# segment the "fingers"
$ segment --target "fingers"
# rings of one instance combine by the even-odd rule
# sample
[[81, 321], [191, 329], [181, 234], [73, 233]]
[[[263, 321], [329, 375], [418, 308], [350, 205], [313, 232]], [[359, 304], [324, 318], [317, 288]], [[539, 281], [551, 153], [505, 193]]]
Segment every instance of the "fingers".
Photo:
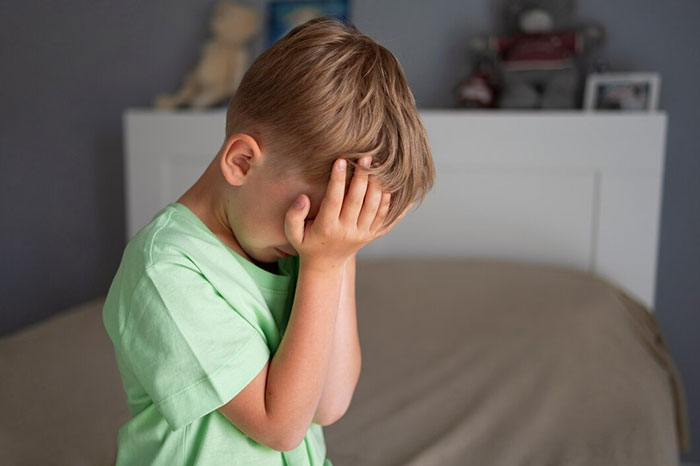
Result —
[[346, 170], [347, 160], [340, 158], [335, 161], [331, 171], [332, 172], [326, 190], [326, 192], [321, 202], [316, 219], [322, 222], [333, 222], [339, 219], [345, 191]]
[[358, 229], [365, 230], [371, 229], [372, 222], [376, 216], [382, 200], [382, 192], [381, 187], [374, 176], [370, 175], [369, 177], [367, 190], [365, 196], [364, 205], [360, 213], [357, 223]]
[[367, 156], [360, 159], [359, 167], [355, 171], [346, 194], [345, 190], [347, 173], [346, 167], [348, 162], [341, 158], [335, 160], [330, 178], [316, 218], [322, 223], [332, 223], [338, 221], [353, 226], [361, 230], [366, 230], [369, 225], [369, 230], [372, 235], [383, 235], [396, 225], [406, 214], [416, 201], [411, 202], [395, 220], [389, 226], [383, 226], [390, 207], [390, 193], [381, 191], [381, 187], [374, 177], [369, 175], [362, 167], [368, 168], [371, 163], [371, 157]]
[[[365, 169], [361, 168], [355, 170], [347, 193], [345, 197], [340, 216], [341, 222], [354, 226], [359, 225], [358, 215], [363, 207], [369, 177], [368, 173]], [[371, 156], [365, 156], [360, 159], [360, 167], [369, 168], [371, 161]]]
[[384, 221], [388, 212], [390, 205], [390, 193], [383, 191], [379, 208], [373, 222], [370, 228], [370, 232], [374, 234], [378, 228], [380, 228]]

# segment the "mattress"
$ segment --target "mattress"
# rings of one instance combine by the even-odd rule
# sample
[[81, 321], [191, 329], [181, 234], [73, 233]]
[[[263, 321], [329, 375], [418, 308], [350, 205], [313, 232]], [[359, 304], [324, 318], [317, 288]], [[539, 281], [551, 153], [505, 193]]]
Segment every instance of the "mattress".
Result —
[[[653, 314], [612, 285], [589, 274], [558, 267], [512, 262], [431, 259], [358, 259], [357, 265], [357, 312], [363, 363], [359, 382], [348, 411], [338, 422], [324, 428], [328, 456], [335, 466], [448, 465], [677, 465], [679, 448], [690, 449], [683, 388]], [[111, 345], [102, 325], [101, 312], [104, 297], [99, 297], [0, 340], [0, 410], [0, 464], [109, 465], [115, 458], [117, 429], [130, 417]]]
[[613, 285], [592, 275], [561, 267], [502, 261], [401, 259], [357, 262], [357, 298], [358, 328], [363, 355], [362, 371], [351, 405], [343, 418], [325, 429], [329, 457], [336, 466], [523, 465], [671, 465], [679, 463], [679, 449], [690, 450], [686, 405], [682, 385], [653, 314]]

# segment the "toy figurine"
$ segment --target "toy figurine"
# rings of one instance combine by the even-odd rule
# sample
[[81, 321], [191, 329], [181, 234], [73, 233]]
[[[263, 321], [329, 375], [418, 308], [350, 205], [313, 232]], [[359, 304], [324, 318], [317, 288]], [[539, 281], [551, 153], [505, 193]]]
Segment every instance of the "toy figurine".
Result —
[[214, 38], [204, 45], [201, 61], [194, 70], [187, 75], [181, 89], [173, 95], [158, 95], [154, 101], [155, 107], [162, 109], [171, 109], [181, 106], [189, 106], [200, 109], [224, 103], [235, 93], [249, 65], [249, 52], [244, 45], [260, 31], [260, 21], [257, 12], [249, 7], [224, 0], [216, 4], [210, 25]]
[[473, 72], [466, 78], [460, 82], [455, 90], [456, 96], [460, 106], [474, 108], [492, 108], [496, 106], [498, 84], [496, 80], [495, 72], [493, 63], [483, 56], [477, 56], [474, 61]]
[[470, 41], [470, 51], [475, 54], [487, 56], [497, 64], [497, 76], [501, 86], [497, 106], [501, 108], [578, 108], [579, 85], [582, 79], [579, 74], [578, 56], [600, 45], [604, 40], [604, 29], [600, 26], [592, 24], [574, 28], [562, 28], [558, 26], [566, 20], [574, 9], [574, 0], [506, 0], [501, 14], [505, 21], [506, 33], [501, 35], [474, 35]]

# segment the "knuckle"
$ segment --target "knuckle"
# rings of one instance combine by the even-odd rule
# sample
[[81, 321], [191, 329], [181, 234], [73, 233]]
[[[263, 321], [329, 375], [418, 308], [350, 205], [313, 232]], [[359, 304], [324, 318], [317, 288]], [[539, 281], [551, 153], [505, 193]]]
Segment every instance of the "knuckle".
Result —
[[359, 196], [350, 196], [347, 200], [347, 201], [351, 206], [356, 207], [361, 205], [362, 203], [362, 199], [359, 198]]
[[373, 194], [369, 196], [368, 200], [370, 204], [372, 207], [380, 205], [381, 198], [375, 193], [373, 193]]

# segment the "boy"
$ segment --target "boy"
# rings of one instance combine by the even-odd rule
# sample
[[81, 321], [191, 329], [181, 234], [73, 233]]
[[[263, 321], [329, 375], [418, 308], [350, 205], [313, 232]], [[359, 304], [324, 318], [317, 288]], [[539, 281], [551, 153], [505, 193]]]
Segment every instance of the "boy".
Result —
[[333, 423], [346, 412], [360, 374], [360, 351], [354, 299], [356, 251], [390, 230], [416, 201], [421, 201], [435, 178], [431, 152], [401, 67], [393, 55], [352, 26], [327, 18], [315, 18], [294, 29], [255, 59], [228, 105], [225, 142], [203, 175], [175, 202], [169, 204], [130, 240], [104, 303], [103, 320], [114, 347], [132, 418], [119, 429], [117, 465], [333, 465], [327, 457], [322, 427]]

